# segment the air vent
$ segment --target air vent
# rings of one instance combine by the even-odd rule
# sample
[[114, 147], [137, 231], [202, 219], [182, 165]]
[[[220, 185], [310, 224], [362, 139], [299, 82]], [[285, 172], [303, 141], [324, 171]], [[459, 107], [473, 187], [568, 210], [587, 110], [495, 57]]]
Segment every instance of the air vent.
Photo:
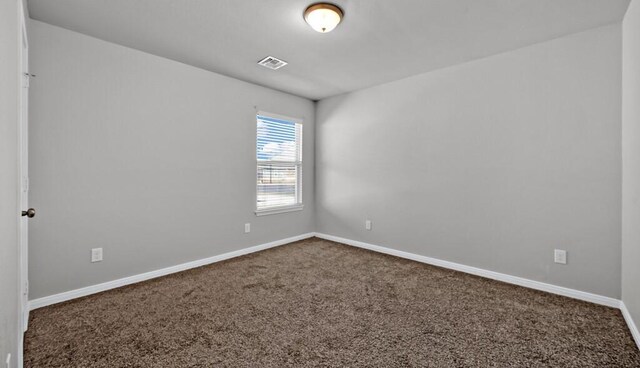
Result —
[[258, 64], [267, 68], [274, 70], [278, 69], [288, 64], [288, 63], [284, 61], [271, 56], [269, 56], [265, 58], [258, 62]]

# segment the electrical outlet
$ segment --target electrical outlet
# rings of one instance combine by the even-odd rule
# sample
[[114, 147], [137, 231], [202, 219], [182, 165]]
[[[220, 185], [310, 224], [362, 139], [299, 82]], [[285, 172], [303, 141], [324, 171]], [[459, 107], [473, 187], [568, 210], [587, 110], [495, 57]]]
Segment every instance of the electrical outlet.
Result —
[[246, 233], [250, 233], [251, 229], [251, 224], [249, 223], [245, 223], [244, 228], [244, 232]]
[[372, 228], [372, 224], [371, 220], [366, 220], [365, 223], [365, 229], [367, 230], [371, 230]]
[[103, 249], [101, 248], [93, 248], [91, 251], [91, 261], [92, 263], [99, 262], [103, 260]]
[[565, 250], [555, 249], [554, 252], [554, 262], [560, 264], [567, 264], [567, 253]]

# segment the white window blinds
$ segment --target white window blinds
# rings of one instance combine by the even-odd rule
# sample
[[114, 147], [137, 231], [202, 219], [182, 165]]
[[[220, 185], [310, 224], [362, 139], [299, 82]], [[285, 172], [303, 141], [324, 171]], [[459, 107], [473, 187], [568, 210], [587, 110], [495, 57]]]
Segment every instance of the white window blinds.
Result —
[[263, 115], [257, 115], [257, 202], [256, 206], [257, 212], [301, 206], [302, 138], [302, 124], [297, 122], [284, 120]]

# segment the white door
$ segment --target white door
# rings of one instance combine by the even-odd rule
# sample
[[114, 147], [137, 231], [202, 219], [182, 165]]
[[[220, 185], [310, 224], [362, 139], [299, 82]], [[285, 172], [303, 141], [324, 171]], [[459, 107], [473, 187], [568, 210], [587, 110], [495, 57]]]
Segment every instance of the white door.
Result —
[[22, 317], [22, 324], [23, 330], [27, 330], [29, 312], [28, 303], [28, 219], [32, 217], [36, 212], [28, 208], [28, 202], [29, 183], [28, 174], [28, 104], [30, 77], [28, 62], [28, 44], [24, 12], [21, 17], [22, 29], [22, 34], [21, 53], [20, 57], [21, 63], [21, 72], [20, 119], [19, 163], [20, 173], [20, 205], [22, 210], [20, 224], [20, 282]]

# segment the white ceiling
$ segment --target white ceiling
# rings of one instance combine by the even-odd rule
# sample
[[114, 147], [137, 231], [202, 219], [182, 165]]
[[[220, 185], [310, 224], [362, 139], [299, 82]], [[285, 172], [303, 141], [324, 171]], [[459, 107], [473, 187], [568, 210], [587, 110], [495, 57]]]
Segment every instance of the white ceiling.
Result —
[[[315, 100], [418, 74], [596, 27], [621, 21], [630, 0], [334, 0], [345, 12], [344, 21], [331, 33], [321, 34], [312, 30], [303, 20], [303, 11], [314, 0], [29, 0], [29, 11], [32, 18], [109, 41], [205, 69]], [[256, 62], [268, 55], [283, 59], [290, 64], [276, 71], [257, 66]]]

